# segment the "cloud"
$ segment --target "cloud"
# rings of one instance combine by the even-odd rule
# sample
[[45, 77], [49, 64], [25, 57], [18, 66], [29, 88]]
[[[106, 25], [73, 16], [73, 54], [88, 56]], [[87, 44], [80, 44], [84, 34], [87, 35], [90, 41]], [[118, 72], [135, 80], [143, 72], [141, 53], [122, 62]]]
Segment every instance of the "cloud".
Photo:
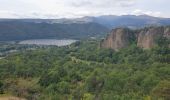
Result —
[[161, 16], [161, 12], [157, 11], [156, 12], [152, 11], [146, 11], [138, 9], [136, 9], [130, 13], [133, 15], [152, 15], [150, 16], [160, 17]]
[[0, 17], [3, 18], [12, 18], [17, 16], [19, 15], [15, 12], [10, 11], [0, 10]]
[[120, 7], [126, 7], [133, 6], [134, 5], [136, 0], [78, 0], [80, 1], [76, 0], [68, 0], [69, 2], [67, 3], [71, 5], [69, 6], [78, 7], [102, 7], [100, 8], [105, 7], [115, 7], [113, 6]]
[[109, 15], [116, 15], [129, 14], [133, 14], [137, 15], [146, 14], [156, 16], [164, 15], [165, 16], [169, 15], [170, 16], [169, 12], [164, 9], [166, 8], [167, 10], [169, 6], [167, 6], [160, 8], [159, 7], [160, 11], [154, 11], [158, 9], [157, 5], [158, 6], [163, 5], [167, 5], [159, 0], [150, 0], [152, 1], [144, 0], [11, 0], [9, 3], [9, 0], [0, 0], [0, 17], [6, 17], [23, 18], [27, 17], [32, 18], [62, 18], [60, 17], [72, 18], [86, 16], [90, 16]]
[[131, 7], [135, 5], [135, 0], [132, 1], [132, 0], [127, 1], [127, 0], [123, 2], [121, 2], [117, 5], [120, 5], [122, 7]]
[[78, 7], [87, 6], [93, 5], [93, 3], [89, 1], [86, 0], [84, 1], [79, 2], [75, 1], [70, 2], [70, 5], [74, 7]]

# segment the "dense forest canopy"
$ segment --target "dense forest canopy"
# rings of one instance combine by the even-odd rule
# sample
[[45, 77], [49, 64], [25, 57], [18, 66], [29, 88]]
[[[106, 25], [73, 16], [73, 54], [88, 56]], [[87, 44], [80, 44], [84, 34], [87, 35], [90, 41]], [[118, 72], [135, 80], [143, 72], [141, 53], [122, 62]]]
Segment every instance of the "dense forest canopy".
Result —
[[138, 47], [134, 44], [127, 48], [116, 51], [109, 49], [103, 49], [99, 47], [100, 40], [89, 40], [79, 41], [69, 46], [61, 47], [50, 46], [45, 48], [41, 47], [34, 50], [27, 50], [20, 52], [12, 53], [8, 54], [4, 59], [0, 59], [0, 95], [12, 95], [25, 98], [29, 100], [169, 100], [170, 96], [170, 49], [168, 46], [169, 40], [162, 38], [158, 39], [158, 45], [154, 48], [149, 50], [145, 50]]

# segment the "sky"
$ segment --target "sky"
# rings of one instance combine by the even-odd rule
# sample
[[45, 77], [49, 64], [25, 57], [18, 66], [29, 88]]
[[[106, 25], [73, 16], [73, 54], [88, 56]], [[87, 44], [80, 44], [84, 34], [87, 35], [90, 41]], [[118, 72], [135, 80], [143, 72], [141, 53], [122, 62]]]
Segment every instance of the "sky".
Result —
[[170, 18], [170, 8], [169, 3], [170, 5], [170, 0], [0, 0], [0, 18], [75, 18], [87, 16], [91, 16], [112, 15], [142, 15], [144, 14], [157, 17], [163, 17]]

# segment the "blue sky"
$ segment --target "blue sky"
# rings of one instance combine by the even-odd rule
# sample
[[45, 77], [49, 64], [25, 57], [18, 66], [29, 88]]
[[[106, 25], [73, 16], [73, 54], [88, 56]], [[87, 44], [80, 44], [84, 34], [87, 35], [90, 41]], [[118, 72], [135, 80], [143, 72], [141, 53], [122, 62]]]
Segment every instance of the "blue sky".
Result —
[[170, 8], [169, 3], [170, 5], [170, 0], [0, 0], [0, 18], [64, 18], [62, 17], [71, 18], [87, 16], [91, 16], [110, 15], [127, 15], [125, 14], [140, 15], [145, 14], [158, 17], [166, 17], [170, 18]]

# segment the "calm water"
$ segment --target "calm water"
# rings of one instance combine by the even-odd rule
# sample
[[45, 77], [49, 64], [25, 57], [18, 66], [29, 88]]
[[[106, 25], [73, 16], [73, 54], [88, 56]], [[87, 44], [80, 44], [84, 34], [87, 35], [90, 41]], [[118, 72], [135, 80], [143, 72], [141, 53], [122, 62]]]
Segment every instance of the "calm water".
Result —
[[20, 41], [19, 44], [29, 44], [42, 45], [51, 45], [60, 46], [64, 46], [69, 45], [77, 41], [78, 40], [72, 40], [70, 39], [64, 40], [50, 39], [36, 39], [32, 40], [28, 40]]

